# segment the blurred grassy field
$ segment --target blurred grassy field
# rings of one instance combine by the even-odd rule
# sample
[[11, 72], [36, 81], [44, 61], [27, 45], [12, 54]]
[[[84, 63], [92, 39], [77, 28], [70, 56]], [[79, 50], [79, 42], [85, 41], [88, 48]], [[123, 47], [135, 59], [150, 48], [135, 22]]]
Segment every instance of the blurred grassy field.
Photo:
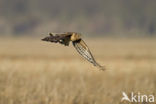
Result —
[[123, 104], [128, 102], [121, 102], [122, 90], [129, 94], [133, 91], [134, 92], [139, 92], [142, 94], [156, 94], [156, 39], [145, 38], [139, 39], [122, 39], [118, 38], [114, 39], [109, 38], [101, 39], [85, 39], [93, 54], [98, 62], [106, 67], [107, 71], [100, 71], [94, 67], [88, 62], [83, 59], [75, 50], [72, 46], [68, 47], [65, 47], [58, 44], [53, 44], [45, 42], [40, 41], [40, 38], [26, 38], [6, 39], [0, 38], [0, 100], [0, 104]]

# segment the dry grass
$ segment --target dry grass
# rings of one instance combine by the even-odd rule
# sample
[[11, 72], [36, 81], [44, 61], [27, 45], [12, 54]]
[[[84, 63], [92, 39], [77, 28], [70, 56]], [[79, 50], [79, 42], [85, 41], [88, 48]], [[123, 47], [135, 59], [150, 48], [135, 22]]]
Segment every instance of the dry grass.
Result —
[[155, 96], [156, 90], [156, 39], [95, 39], [93, 42], [93, 39], [87, 40], [87, 42], [94, 55], [99, 63], [105, 65], [108, 70], [104, 72], [98, 70], [89, 63], [79, 56], [73, 47], [66, 47], [59, 45], [43, 42], [38, 39], [20, 39], [0, 39], [0, 100], [0, 104], [124, 104], [121, 102], [122, 92], [123, 90], [127, 93], [134, 92], [139, 92], [143, 94], [154, 94]]

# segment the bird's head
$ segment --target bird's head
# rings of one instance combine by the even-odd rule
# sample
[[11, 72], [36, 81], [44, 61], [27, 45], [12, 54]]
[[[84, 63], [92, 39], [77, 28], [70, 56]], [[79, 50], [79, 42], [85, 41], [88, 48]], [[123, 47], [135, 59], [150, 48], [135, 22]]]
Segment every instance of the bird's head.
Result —
[[73, 32], [71, 36], [71, 41], [76, 41], [81, 39], [81, 35], [82, 34]]

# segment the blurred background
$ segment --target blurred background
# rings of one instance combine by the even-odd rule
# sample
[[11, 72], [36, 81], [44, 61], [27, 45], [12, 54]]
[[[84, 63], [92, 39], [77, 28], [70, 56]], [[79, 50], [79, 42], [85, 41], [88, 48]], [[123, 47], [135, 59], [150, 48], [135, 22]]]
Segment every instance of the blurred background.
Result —
[[156, 1], [154, 0], [62, 0], [5, 0], [0, 0], [0, 36], [39, 36], [46, 33], [51, 32], [64, 32], [69, 31], [80, 32], [88, 36], [125, 36], [123, 37], [132, 36], [156, 36], [156, 5], [155, 7]]
[[[130, 98], [132, 93], [144, 95], [154, 95], [156, 98], [156, 0], [0, 0], [0, 104], [105, 104], [106, 102], [109, 104], [127, 104], [131, 102], [121, 102], [122, 94], [123, 90]], [[89, 47], [93, 55], [98, 63], [106, 68], [106, 71], [100, 71], [90, 63], [84, 59], [77, 53], [72, 44], [68, 47], [58, 44], [53, 44], [49, 42], [44, 42], [40, 39], [47, 36], [49, 32], [70, 32], [79, 32], [83, 34], [83, 38]], [[145, 100], [138, 104], [150, 104]]]

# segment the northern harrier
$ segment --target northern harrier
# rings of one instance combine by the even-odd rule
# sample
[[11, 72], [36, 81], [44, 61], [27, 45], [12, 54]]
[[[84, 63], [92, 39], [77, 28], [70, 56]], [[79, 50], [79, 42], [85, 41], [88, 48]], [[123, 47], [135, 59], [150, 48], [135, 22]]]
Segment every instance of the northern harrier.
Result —
[[96, 62], [88, 47], [84, 41], [82, 40], [80, 36], [82, 35], [80, 33], [72, 32], [67, 32], [65, 33], [49, 33], [50, 36], [46, 37], [41, 40], [46, 41], [57, 43], [58, 43], [62, 44], [66, 46], [69, 46], [70, 41], [72, 41], [73, 45], [81, 56], [82, 56], [95, 66], [102, 70], [104, 70], [104, 67], [103, 67]]

